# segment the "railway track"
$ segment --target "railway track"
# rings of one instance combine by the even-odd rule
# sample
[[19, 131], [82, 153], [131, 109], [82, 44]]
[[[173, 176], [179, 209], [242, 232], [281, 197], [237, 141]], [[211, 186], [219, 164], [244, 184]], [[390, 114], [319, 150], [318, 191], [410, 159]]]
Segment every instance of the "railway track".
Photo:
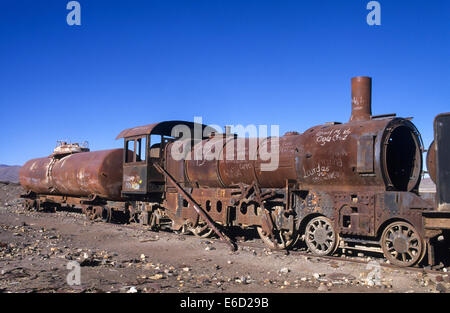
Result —
[[[316, 256], [310, 253], [305, 251], [293, 250], [271, 250], [272, 253], [285, 254], [296, 256], [302, 256], [315, 258], [320, 261], [321, 259], [328, 260], [332, 260], [338, 262], [345, 262], [361, 264], [368, 264], [374, 260], [374, 258], [370, 256], [370, 260], [362, 260], [357, 257], [345, 255], [345, 257], [332, 255], [333, 256]], [[401, 267], [391, 264], [384, 262], [377, 262], [381, 267], [388, 268], [401, 271], [420, 272], [424, 272], [428, 274], [432, 274], [441, 275], [447, 273], [444, 269], [446, 267], [441, 267], [441, 269], [429, 269], [431, 268], [417, 266], [413, 267]], [[238, 242], [238, 246], [252, 248], [270, 249], [262, 243], [250, 242], [240, 241], [242, 242]], [[208, 240], [213, 241], [220, 244], [224, 244], [221, 240], [214, 238], [208, 238]], [[377, 261], [383, 260], [380, 258], [376, 258]]]

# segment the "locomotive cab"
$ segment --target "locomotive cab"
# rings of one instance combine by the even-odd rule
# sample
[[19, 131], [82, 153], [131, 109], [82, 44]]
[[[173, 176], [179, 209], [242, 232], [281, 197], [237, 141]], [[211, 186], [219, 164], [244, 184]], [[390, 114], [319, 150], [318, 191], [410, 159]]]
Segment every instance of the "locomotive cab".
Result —
[[121, 132], [115, 139], [124, 138], [123, 178], [122, 183], [122, 196], [126, 197], [139, 196], [144, 197], [149, 194], [154, 193], [162, 193], [166, 182], [165, 177], [156, 169], [155, 164], [164, 167], [165, 151], [167, 144], [177, 140], [178, 134], [174, 132], [174, 128], [178, 126], [185, 130], [188, 130], [189, 134], [183, 134], [183, 136], [187, 136], [194, 140], [193, 136], [195, 132], [196, 127], [200, 130], [200, 134], [203, 134], [206, 126], [202, 124], [180, 121], [168, 121], [127, 129]]
[[149, 156], [148, 149], [149, 135], [141, 135], [139, 136], [127, 137], [124, 141], [124, 157], [123, 170], [124, 172], [122, 184], [122, 193], [146, 194], [149, 191], [148, 180], [151, 176], [148, 172]]

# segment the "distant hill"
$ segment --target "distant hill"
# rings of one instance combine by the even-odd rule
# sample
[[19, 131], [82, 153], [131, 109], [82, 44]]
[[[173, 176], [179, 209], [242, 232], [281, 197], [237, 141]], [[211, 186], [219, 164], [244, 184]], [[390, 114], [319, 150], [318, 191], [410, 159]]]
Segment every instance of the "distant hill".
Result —
[[18, 183], [19, 181], [19, 171], [21, 167], [22, 166], [11, 166], [0, 164], [0, 181], [11, 182]]

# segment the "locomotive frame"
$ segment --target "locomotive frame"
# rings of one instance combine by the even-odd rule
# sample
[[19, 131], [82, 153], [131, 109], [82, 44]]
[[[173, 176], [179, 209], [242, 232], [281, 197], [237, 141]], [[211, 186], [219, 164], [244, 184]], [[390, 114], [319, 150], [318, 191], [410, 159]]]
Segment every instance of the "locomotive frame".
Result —
[[[202, 137], [188, 139], [191, 146], [214, 140], [223, 142], [222, 149], [238, 140], [232, 133], [219, 134], [208, 126], [182, 121], [168, 121], [124, 130], [115, 139], [124, 139], [121, 200], [110, 199], [94, 194], [84, 197], [54, 193], [35, 193], [30, 190], [24, 196], [28, 208], [71, 206], [80, 208], [91, 218], [103, 218], [109, 222], [115, 211], [125, 212], [130, 220], [146, 225], [192, 232], [195, 236], [208, 237], [214, 232], [234, 248], [234, 244], [225, 233], [229, 226], [255, 227], [265, 244], [272, 249], [289, 249], [302, 239], [312, 253], [320, 256], [332, 254], [339, 248], [350, 248], [355, 245], [379, 246], [387, 259], [392, 263], [401, 266], [412, 266], [421, 262], [427, 253], [430, 266], [436, 263], [434, 249], [439, 236], [443, 236], [448, 245], [450, 233], [449, 184], [449, 163], [450, 113], [438, 115], [435, 120], [435, 140], [430, 149], [434, 156], [427, 159], [437, 185], [437, 197], [435, 203], [420, 198], [418, 191], [422, 169], [422, 155], [424, 151], [419, 132], [409, 120], [390, 115], [371, 116], [371, 80], [364, 77], [352, 78], [352, 115], [349, 123], [329, 123], [313, 127], [301, 134], [289, 133], [280, 138], [282, 147], [291, 147], [280, 158], [281, 171], [271, 173], [262, 173], [259, 161], [252, 161], [251, 166], [240, 173], [236, 163], [207, 162], [201, 166], [191, 161], [173, 159], [170, 153], [173, 144], [181, 139], [173, 137], [172, 129], [179, 124], [190, 130], [200, 126]], [[323, 179], [315, 175], [327, 164], [331, 167], [338, 165], [340, 172]], [[339, 160], [326, 159], [330, 150], [348, 154]], [[303, 173], [302, 180], [289, 173]], [[311, 170], [304, 170], [307, 164]]]

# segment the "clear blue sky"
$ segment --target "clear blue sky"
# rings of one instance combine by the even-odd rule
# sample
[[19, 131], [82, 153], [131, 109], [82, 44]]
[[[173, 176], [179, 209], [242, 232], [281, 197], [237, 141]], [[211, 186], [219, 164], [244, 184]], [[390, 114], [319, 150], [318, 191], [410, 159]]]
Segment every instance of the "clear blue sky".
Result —
[[450, 111], [450, 1], [381, 0], [381, 26], [370, 26], [366, 24], [367, 0], [323, 1], [253, 1], [245, 0], [121, 1], [81, 0], [81, 26], [67, 26], [66, 0], [2, 0], [0, 6], [0, 164], [23, 164], [27, 159], [49, 155], [58, 139], [68, 139], [74, 142], [88, 140], [92, 150], [121, 147], [123, 142], [113, 140], [122, 129], [165, 120], [193, 120], [194, 116], [202, 116], [205, 123], [218, 124], [279, 124], [281, 133], [291, 130], [302, 132], [311, 126], [331, 121], [348, 121], [350, 114], [350, 77], [360, 75], [373, 77], [373, 114], [396, 113], [401, 116], [413, 116], [427, 147], [432, 139], [432, 121], [438, 113]]

